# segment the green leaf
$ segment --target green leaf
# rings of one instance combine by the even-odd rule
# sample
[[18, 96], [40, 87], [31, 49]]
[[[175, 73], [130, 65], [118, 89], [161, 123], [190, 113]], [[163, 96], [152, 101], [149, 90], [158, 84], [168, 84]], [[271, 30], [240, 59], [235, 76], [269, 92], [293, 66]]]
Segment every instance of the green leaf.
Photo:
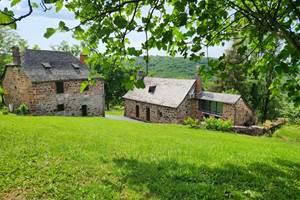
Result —
[[45, 4], [51, 4], [57, 2], [57, 0], [44, 0]]
[[126, 27], [127, 23], [126, 19], [121, 16], [117, 15], [114, 20], [114, 24], [119, 28], [121, 28], [121, 29]]
[[[0, 23], [8, 23], [12, 21], [13, 19], [9, 16], [13, 16], [13, 12], [12, 11], [8, 11], [7, 8], [4, 12], [0, 12]], [[9, 25], [10, 28], [15, 29], [16, 29], [17, 26], [16, 23], [13, 23]]]
[[83, 54], [87, 55], [91, 52], [90, 51], [88, 47], [84, 47], [82, 51]]
[[20, 3], [21, 0], [12, 0], [10, 7], [11, 6], [12, 7], [19, 3]]
[[53, 28], [47, 28], [47, 30], [45, 34], [44, 33], [44, 37], [48, 39], [49, 38], [57, 31]]
[[88, 81], [84, 81], [84, 83], [83, 81], [80, 87], [80, 93], [83, 93], [88, 86], [88, 84], [89, 86]]
[[143, 53], [142, 52], [141, 50], [137, 50], [133, 47], [131, 47], [126, 50], [128, 50], [128, 54], [131, 55], [135, 56], [139, 56]]
[[65, 22], [61, 21], [59, 23], [59, 29], [62, 31], [69, 31], [69, 29], [65, 24]]
[[36, 2], [32, 2], [32, 8], [38, 8], [39, 7], [37, 3]]
[[63, 5], [63, 0], [60, 0], [55, 3], [56, 8], [55, 12], [56, 10], [56, 13], [60, 11], [62, 9]]

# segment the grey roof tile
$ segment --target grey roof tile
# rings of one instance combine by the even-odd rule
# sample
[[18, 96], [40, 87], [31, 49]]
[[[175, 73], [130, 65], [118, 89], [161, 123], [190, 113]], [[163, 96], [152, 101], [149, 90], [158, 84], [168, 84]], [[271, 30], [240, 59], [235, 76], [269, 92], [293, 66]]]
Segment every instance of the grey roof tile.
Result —
[[[28, 48], [22, 56], [21, 61], [21, 66], [24, 70], [26, 74], [32, 82], [43, 82], [61, 80], [79, 80], [88, 78], [89, 71], [85, 66], [81, 64], [79, 60], [71, 54], [67, 52], [56, 51], [40, 50], [29, 50]], [[76, 64], [79, 68], [75, 70], [72, 64]], [[50, 64], [51, 68], [45, 67], [45, 63]]]
[[[170, 107], [177, 108], [181, 103], [194, 85], [195, 81], [194, 79], [179, 79], [163, 78], [145, 77], [144, 82], [145, 84], [145, 88], [135, 88], [132, 90], [127, 92], [122, 98], [138, 101], [159, 105]], [[156, 86], [155, 91], [153, 92], [149, 92], [149, 87]]]
[[232, 94], [220, 93], [211, 92], [203, 91], [198, 95], [198, 99], [205, 100], [221, 102], [231, 104], [235, 104], [241, 97], [241, 95]]

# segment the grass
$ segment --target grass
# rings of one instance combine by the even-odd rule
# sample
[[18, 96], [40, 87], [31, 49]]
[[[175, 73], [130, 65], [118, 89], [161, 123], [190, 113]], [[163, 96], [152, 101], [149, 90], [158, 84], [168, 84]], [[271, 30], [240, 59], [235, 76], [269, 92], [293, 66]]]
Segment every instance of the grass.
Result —
[[300, 136], [299, 132], [300, 128], [300, 125], [295, 125], [293, 126], [286, 126], [282, 128], [275, 132], [274, 136], [286, 141], [300, 143]]
[[[298, 140], [284, 140], [279, 137], [254, 137], [235, 134], [193, 129], [178, 125], [167, 125], [108, 120], [99, 118], [0, 116], [0, 199], [26, 198], [31, 199], [297, 199], [300, 195], [300, 144]], [[300, 136], [299, 126], [285, 126], [275, 134], [293, 138]]]
[[109, 110], [108, 110], [104, 112], [108, 115], [123, 116], [124, 114], [124, 107], [120, 106], [115, 106]]

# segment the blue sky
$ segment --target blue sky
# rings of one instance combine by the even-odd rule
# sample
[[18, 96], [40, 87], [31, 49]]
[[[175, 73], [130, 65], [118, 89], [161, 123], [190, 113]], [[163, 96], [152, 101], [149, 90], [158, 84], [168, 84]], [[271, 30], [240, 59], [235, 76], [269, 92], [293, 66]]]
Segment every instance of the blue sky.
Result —
[[[48, 39], [44, 38], [43, 35], [48, 27], [57, 27], [59, 21], [63, 20], [68, 25], [73, 26], [79, 23], [74, 19], [73, 13], [68, 12], [67, 9], [62, 9], [59, 13], [55, 13], [54, 8], [53, 8], [46, 12], [45, 12], [40, 8], [34, 10], [33, 14], [29, 17], [24, 19], [17, 24], [17, 32], [20, 36], [28, 41], [30, 47], [36, 44], [40, 46], [43, 49], [51, 49], [51, 46], [59, 44], [61, 41], [65, 40], [72, 44], [79, 44], [79, 42], [72, 38], [71, 32], [57, 33]], [[219, 57], [224, 53], [225, 49], [229, 47], [229, 44], [226, 44], [225, 47], [213, 47], [209, 48], [209, 57]], [[132, 42], [132, 46], [139, 47], [144, 38], [143, 34], [133, 33], [128, 36]], [[23, 1], [14, 8], [16, 15], [20, 15], [25, 13], [29, 10], [26, 4], [27, 1]], [[152, 55], [165, 55], [165, 52], [156, 50], [151, 50], [150, 53]], [[9, 5], [8, 0], [1, 0], [0, 6], [4, 5], [5, 6]], [[35, 2], [39, 2], [38, 0]]]

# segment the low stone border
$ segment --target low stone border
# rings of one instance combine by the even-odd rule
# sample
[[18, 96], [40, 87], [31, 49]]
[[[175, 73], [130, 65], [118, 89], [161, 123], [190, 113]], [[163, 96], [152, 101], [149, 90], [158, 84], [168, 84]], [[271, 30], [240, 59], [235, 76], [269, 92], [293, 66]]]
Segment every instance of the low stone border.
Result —
[[269, 125], [265, 127], [257, 126], [233, 126], [232, 129], [233, 132], [244, 134], [255, 136], [268, 135], [272, 135], [275, 131], [278, 128], [282, 125], [286, 123], [286, 120], [283, 118], [278, 118], [277, 120], [273, 122]]

